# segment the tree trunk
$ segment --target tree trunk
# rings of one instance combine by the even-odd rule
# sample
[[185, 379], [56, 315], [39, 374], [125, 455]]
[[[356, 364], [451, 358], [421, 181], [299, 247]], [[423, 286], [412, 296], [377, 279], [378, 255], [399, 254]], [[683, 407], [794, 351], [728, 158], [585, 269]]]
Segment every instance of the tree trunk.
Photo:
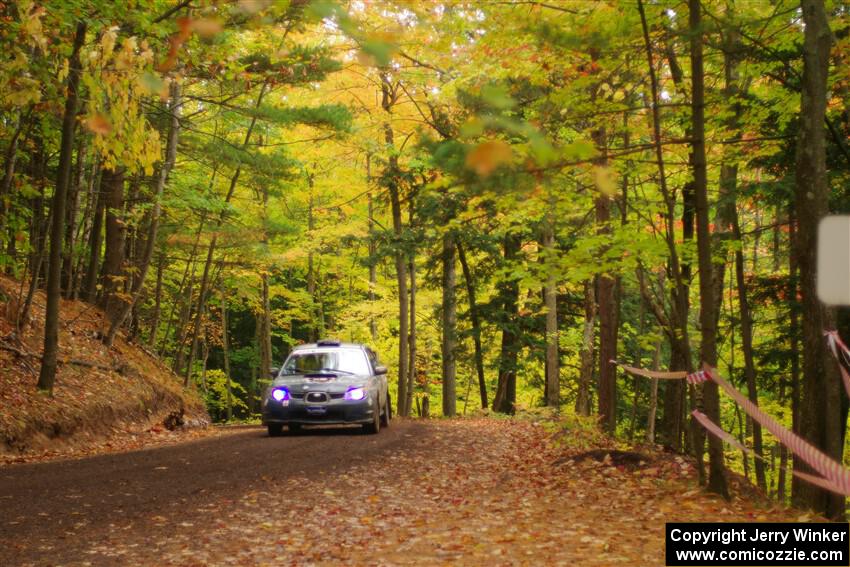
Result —
[[59, 315], [61, 287], [61, 257], [63, 242], [66, 200], [71, 171], [75, 132], [79, 82], [81, 73], [80, 52], [85, 40], [87, 26], [85, 22], [81, 21], [77, 23], [73, 48], [70, 60], [67, 91], [62, 127], [59, 164], [52, 208], [49, 268], [47, 283], [47, 294], [45, 314], [45, 333], [41, 367], [37, 386], [39, 390], [52, 394], [57, 367], [59, 344]]
[[147, 342], [148, 349], [155, 348], [158, 331], [161, 315], [162, 289], [164, 270], [166, 259], [165, 254], [161, 253], [157, 265], [156, 281], [154, 295], [154, 308], [151, 316], [150, 329]]
[[[618, 310], [615, 277], [602, 273], [597, 278], [597, 296], [599, 327], [599, 351], [598, 400], [600, 421], [604, 429], [610, 433], [614, 433], [616, 426], [617, 393], [616, 388], [616, 367], [609, 361], [617, 359], [618, 324], [617, 317]], [[611, 199], [605, 195], [599, 195], [595, 203], [598, 234], [610, 234], [611, 230], [609, 224], [611, 217]], [[604, 130], [596, 139], [597, 147], [604, 151]]]
[[456, 285], [455, 246], [454, 236], [450, 231], [443, 235], [442, 264], [442, 339], [441, 347], [442, 361], [443, 416], [453, 417], [456, 415], [456, 362], [455, 358], [457, 322], [456, 311]]
[[[30, 200], [31, 217], [29, 225], [30, 234], [29, 239], [30, 245], [33, 249], [28, 258], [30, 275], [40, 273], [40, 266], [36, 265], [44, 259], [42, 252], [46, 249], [52, 209], [45, 216], [45, 201], [46, 187], [50, 183], [48, 179], [47, 164], [48, 160], [43, 133], [39, 130], [34, 137], [35, 148], [31, 161], [31, 170], [34, 183], [38, 193]], [[35, 280], [36, 289], [40, 282], [37, 274]]]
[[[34, 296], [39, 284], [47, 243], [47, 235], [51, 222], [50, 214], [45, 220], [43, 211], [45, 190], [48, 182], [46, 178], [47, 158], [44, 149], [44, 140], [39, 129], [33, 139], [35, 146], [30, 162], [30, 172], [34, 184], [38, 189], [38, 196], [30, 200], [31, 205], [30, 234], [30, 245], [32, 249], [29, 255], [27, 267], [30, 277], [26, 298], [17, 302], [21, 305], [18, 311], [16, 319], [16, 330], [20, 332], [29, 324], [31, 307]], [[13, 234], [10, 243], [15, 241]]]
[[[100, 168], [100, 160], [96, 154], [93, 158], [88, 178], [83, 220], [80, 224], [75, 238], [76, 242], [87, 242], [91, 247], [91, 235], [98, 204]], [[86, 282], [84, 278], [87, 274], [86, 266], [91, 254], [91, 249], [83, 249], [89, 251], [78, 254], [73, 273], [73, 280], [71, 286], [73, 290], [72, 299], [83, 298]], [[101, 223], [99, 231], [102, 227], [102, 207], [101, 210]], [[99, 253], [99, 241], [97, 244]]]
[[590, 416], [592, 412], [592, 403], [591, 388], [593, 381], [595, 350], [596, 309], [595, 286], [592, 281], [584, 281], [584, 313], [583, 338], [580, 353], [580, 360], [579, 381], [575, 409], [576, 413], [583, 416]]
[[[21, 135], [30, 123], [29, 119], [32, 114], [32, 107], [25, 113], [21, 111], [18, 118], [18, 123], [6, 148], [4, 155], [4, 164], [2, 181], [0, 179], [0, 235], [6, 231], [6, 220], [12, 195], [12, 187], [17, 160], [18, 153], [17, 151]], [[10, 238], [10, 242], [14, 242], [14, 238]]]
[[554, 266], [550, 266], [556, 253], [555, 244], [555, 236], [552, 215], [547, 214], [544, 223], [544, 228], [541, 243], [544, 254], [549, 256], [543, 261], [547, 271], [547, 278], [543, 288], [543, 302], [546, 310], [545, 323], [545, 376], [544, 399], [546, 405], [551, 407], [558, 408], [560, 404], [560, 366], [557, 298], [557, 280]]
[[[735, 254], [736, 281], [738, 289], [739, 307], [741, 322], [742, 344], [745, 366], [745, 375], [748, 391], [748, 399], [758, 406], [758, 397], [753, 342], [753, 323], [744, 274], [744, 261], [742, 249], [737, 248]], [[758, 457], [763, 455], [762, 429], [758, 422], [753, 422], [753, 450]], [[763, 490], [767, 490], [764, 461], [756, 457], [754, 462], [757, 485]], [[733, 221], [733, 234], [736, 241], [741, 241], [741, 232], [736, 211]]]
[[[255, 414], [257, 411], [257, 373], [259, 361], [255, 359], [251, 365], [250, 380], [247, 395], [247, 403], [249, 410], [249, 414]], [[255, 344], [257, 344], [257, 354], [261, 356], [259, 343], [261, 334], [261, 317], [255, 315], [255, 331], [254, 336]]]
[[[650, 397], [648, 411], [646, 434], [645, 438], [647, 443], [651, 444], [655, 444], [655, 425], [657, 410], [658, 391], [659, 379], [651, 379]], [[660, 337], [655, 346], [652, 364], [652, 370], [657, 371], [660, 365], [661, 345]]]
[[488, 400], [487, 389], [484, 370], [483, 353], [481, 342], [481, 328], [475, 291], [475, 284], [472, 275], [471, 270], [466, 258], [465, 251], [459, 239], [456, 239], [456, 244], [458, 255], [458, 259], [461, 265], [464, 277], [469, 305], [469, 311], [473, 337], [474, 347], [474, 354], [475, 364], [478, 380], [480, 400], [482, 409], [488, 408]]
[[161, 209], [161, 199], [171, 171], [175, 165], [180, 126], [180, 111], [181, 103], [179, 87], [177, 81], [172, 81], [170, 88], [171, 108], [171, 121], [166, 146], [165, 159], [161, 167], [153, 198], [153, 207], [150, 214], [150, 221], [143, 254], [137, 276], [134, 281], [129, 301], [122, 300], [110, 322], [110, 326], [104, 341], [107, 346], [111, 346], [117, 333], [127, 316], [139, 300], [155, 249]]
[[[633, 398], [628, 438], [633, 442], [637, 424], [637, 418], [641, 392], [642, 388], [642, 381], [639, 381], [640, 376], [632, 376]], [[645, 306], [644, 302], [640, 301], [638, 307], [638, 324], [637, 337], [644, 337], [646, 333]], [[639, 339], [635, 346], [635, 351], [633, 359], [638, 366], [642, 366], [643, 348]]]
[[407, 265], [404, 248], [400, 189], [398, 181], [399, 173], [398, 159], [395, 154], [394, 133], [390, 119], [396, 95], [388, 73], [385, 71], [381, 73], [382, 107], [388, 117], [384, 124], [384, 140], [390, 153], [384, 177], [390, 197], [395, 245], [395, 261], [398, 291], [399, 319], [398, 398], [397, 402], [399, 415], [408, 417], [410, 408], [406, 407], [408, 379], [408, 330], [409, 316], [408, 311], [409, 303], [407, 283]]
[[103, 227], [106, 208], [106, 198], [104, 194], [103, 177], [102, 173], [97, 180], [94, 198], [94, 214], [88, 243], [89, 259], [82, 287], [82, 299], [90, 303], [95, 303], [97, 298], [97, 287], [103, 237]]
[[100, 305], [110, 317], [114, 315], [113, 311], [120, 300], [118, 296], [122, 288], [123, 268], [125, 252], [126, 224], [123, 217], [125, 170], [120, 167], [116, 169], [104, 169], [102, 176], [102, 188], [106, 196], [105, 249], [102, 271], [103, 288], [101, 294]]
[[[374, 231], [374, 217], [373, 200], [370, 192], [368, 195], [368, 252], [369, 284], [368, 299], [370, 304], [370, 308], [374, 308], [375, 296], [375, 291], [377, 284], [377, 249]], [[377, 342], [378, 338], [377, 323], [374, 315], [370, 314], [369, 321], [370, 335], [373, 343]], [[366, 168], [367, 186], [371, 188], [371, 154], [367, 154], [366, 161]]]
[[229, 333], [228, 330], [227, 305], [226, 295], [222, 292], [221, 302], [222, 332], [222, 342], [224, 370], [226, 378], [226, 414], [227, 422], [232, 421], [232, 411], [233, 407], [232, 398], [232, 387], [230, 371]]
[[[309, 342], [316, 342], [320, 337], [320, 314], [319, 303], [316, 292], [316, 280], [314, 264], [314, 253], [312, 247], [309, 247], [308, 254], [307, 291], [310, 298], [310, 321], [308, 335]], [[313, 180], [312, 175], [307, 175], [309, 189], [308, 210], [308, 232], [311, 236], [314, 229], [313, 200]]]
[[[793, 202], [788, 206], [789, 234], [789, 248], [788, 261], [789, 275], [787, 289], [787, 295], [789, 327], [789, 350], [791, 354], [791, 399], [792, 429], [795, 433], [800, 434], [800, 366], [801, 358], [799, 344], [800, 332], [798, 295], [799, 289], [798, 278], [799, 272], [796, 252], [797, 248], [796, 235], [796, 215]], [[799, 489], [800, 479], [792, 475], [791, 479], [792, 487], [792, 495], [797, 494]], [[792, 465], [794, 470], [798, 470], [799, 460], [793, 458]]]
[[[803, 0], [801, 4], [804, 24], [803, 66], [800, 119], [797, 138], [795, 204], [797, 217], [796, 252], [799, 264], [803, 346], [802, 375], [802, 395], [800, 411], [800, 433], [807, 439], [837, 461], [842, 463], [844, 427], [841, 406], [843, 394], [835, 365], [830, 357], [823, 336], [823, 331], [834, 327], [834, 313], [819, 302], [816, 293], [816, 238], [818, 221], [828, 213], [829, 186], [827, 177], [824, 126], [827, 98], [827, 79], [832, 37], [823, 0]], [[844, 498], [809, 484], [797, 484], [793, 499], [797, 505], [825, 514], [829, 519], [838, 520], [844, 518]], [[802, 469], [802, 464], [795, 458], [795, 468]]]
[[[180, 290], [184, 293], [184, 299], [181, 304], [181, 310], [175, 332], [177, 337], [175, 344], [175, 351], [172, 369], [175, 374], [182, 375], [185, 362], [185, 351], [184, 346], [187, 338], [190, 332], [189, 328], [189, 324], [192, 319], [193, 303], [193, 292], [195, 284], [194, 264], [192, 267], [192, 274], [184, 290]], [[167, 332], [163, 340], [167, 341]]]
[[[721, 241], [728, 239], [729, 234], [736, 243], [743, 244], [737, 209], [737, 177], [738, 169], [734, 150], [725, 149], [719, 180], [720, 196], [718, 204], [718, 231]], [[749, 400], [758, 405], [755, 362], [754, 363], [752, 318], [745, 281], [743, 249], [740, 245], [735, 247], [734, 257], [735, 275], [738, 292], [745, 375]], [[733, 135], [733, 139], [740, 139], [740, 119], [743, 109], [737, 99], [740, 95], [738, 68], [742, 47], [735, 29], [726, 29], [724, 33], [725, 39], [723, 48], [725, 85], [723, 90], [724, 96], [732, 105], [733, 111], [725, 123]], [[756, 422], [750, 421], [747, 426], [752, 427], [754, 452], [759, 457], [763, 455], [761, 426]], [[764, 460], [755, 457], [754, 466], [757, 485], [766, 493], [767, 489]], [[718, 290], [722, 290], [725, 271], [725, 263], [716, 265], [715, 279]]]
[[39, 217], [34, 218], [32, 222], [37, 222], [42, 226], [35, 231], [38, 236], [35, 242], [30, 261], [31, 271], [27, 294], [24, 300], [16, 318], [16, 330], [20, 333], [30, 323], [30, 313], [35, 294], [38, 288], [41, 272], [44, 264], [45, 250], [47, 245], [45, 232], [47, 226], [51, 225], [52, 215], [49, 214], [47, 219], [43, 219]]
[[[637, 5], [640, 16], [650, 81], [653, 140], [659, 177], [659, 187], [666, 206], [665, 223], [665, 239], [669, 256], [668, 272], [674, 281], [670, 289], [671, 315], [667, 331], [671, 348], [671, 369], [692, 371], [688, 327], [690, 266], [680, 262], [676, 244], [675, 213], [676, 205], [674, 196], [668, 188], [661, 139], [661, 124], [658, 85], [653, 54], [643, 2], [639, 0]], [[664, 415], [663, 419], [665, 444], [679, 452], [682, 448], [685, 387], [679, 380], [666, 385], [664, 395]], [[693, 192], [690, 182], [682, 188], [683, 210], [682, 214], [683, 240], [688, 241], [693, 239]], [[666, 51], [671, 75], [678, 88], [682, 88], [682, 73], [675, 57], [675, 52], [669, 44]]]
[[69, 190], [67, 210], [67, 217], [65, 227], [65, 250], [63, 256], [62, 275], [64, 296], [70, 300], [74, 294], [74, 276], [77, 217], [80, 201], [80, 193], [85, 181], [85, 175], [86, 145], [84, 140], [80, 140], [77, 145], [76, 167], [75, 172], [69, 186]]
[[[499, 359], [499, 375], [497, 387], [493, 402], [493, 410], [498, 412], [511, 414], [515, 412], [516, 394], [516, 370], [519, 347], [519, 334], [517, 329], [519, 290], [519, 285], [517, 279], [509, 278], [499, 283], [499, 294], [501, 298], [502, 316], [503, 322], [501, 347]], [[514, 234], [506, 234], [503, 239], [504, 264], [509, 267], [516, 261], [520, 248], [521, 242], [518, 236]]]
[[269, 276], [265, 271], [261, 277], [261, 311], [258, 316], [260, 320], [258, 342], [259, 340], [260, 365], [258, 376], [264, 379], [268, 378], [270, 370], [273, 365], [273, 358], [271, 340], [271, 316], [269, 286]]
[[[405, 407], [407, 408], [408, 413], [412, 412], [415, 381], [417, 374], [417, 321], [416, 304], [417, 292], [416, 267], [416, 249], [414, 244], [409, 252], [408, 265], [408, 270], [410, 277], [409, 295], [410, 299], [410, 323], [408, 341], [409, 356], [407, 369], [408, 375]], [[412, 230], [414, 226], [415, 202], [415, 192], [411, 191], [409, 196], [408, 209], [408, 227]]]
[[[715, 368], [717, 362], [717, 310], [715, 284], [713, 277], [713, 262], [711, 252], [711, 236], [709, 228], [709, 211], [705, 146], [704, 101], [704, 81], [701, 6], [699, 0], [689, 0], [689, 13], [692, 86], [692, 157], [694, 190], [696, 201], [698, 262], [699, 266], [701, 343], [700, 352], [702, 361]], [[729, 499], [725, 469], [722, 440], [709, 435], [709, 468], [708, 489]], [[714, 382], [706, 382], [703, 386], [703, 402], [706, 415], [715, 423], [720, 423], [719, 390]]]
[[[410, 323], [408, 341], [409, 345], [408, 349], [409, 353], [408, 366], [408, 382], [406, 394], [406, 401], [405, 406], [410, 414], [412, 410], [413, 397], [417, 370], [416, 358], [417, 350], [416, 300], [417, 288], [415, 262], [415, 254], [411, 252], [408, 268], [410, 276], [410, 288], [409, 292], [410, 302]], [[412, 227], [413, 221], [412, 204], [411, 205], [410, 224]]]

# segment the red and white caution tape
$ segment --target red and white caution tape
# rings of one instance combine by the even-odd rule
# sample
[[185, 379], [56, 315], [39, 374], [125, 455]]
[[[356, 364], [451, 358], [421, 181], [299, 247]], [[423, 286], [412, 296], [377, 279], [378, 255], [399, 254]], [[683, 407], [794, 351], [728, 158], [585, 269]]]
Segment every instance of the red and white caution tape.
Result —
[[[707, 431], [733, 447], [763, 461], [767, 460], [751, 449], [740, 442], [731, 434], [727, 432], [713, 422], [704, 414], [695, 409], [691, 414]], [[820, 477], [797, 471], [791, 471], [793, 475], [804, 481], [839, 494], [843, 494], [840, 488], [830, 481]]]
[[686, 379], [689, 384], [698, 384], [709, 380], [708, 376], [706, 375], [704, 371], [700, 371], [686, 375]]
[[[690, 374], [681, 372], [679, 377], [687, 379], [689, 383], [697, 383], [709, 380], [714, 382], [742, 407], [748, 415], [771, 433], [795, 455], [823, 477], [819, 478], [805, 473], [795, 473], [798, 477], [828, 490], [845, 495], [850, 495], [850, 470], [843, 466], [799, 436], [781, 425], [722, 378], [716, 370], [705, 364], [701, 372]], [[655, 377], [651, 372], [640, 369], [639, 375]], [[631, 372], [631, 367], [620, 365], [627, 371]], [[713, 430], [707, 427], [711, 431], [716, 434]]]
[[792, 474], [804, 481], [820, 487], [840, 495], [847, 496], [848, 494], [842, 491], [842, 489], [833, 483], [823, 478], [798, 471], [792, 471]]
[[677, 379], [686, 379], [688, 383], [693, 384], [704, 382], [708, 379], [702, 371], [698, 371], [694, 373], [689, 373], [685, 371], [653, 371], [624, 364], [612, 359], [609, 362], [618, 366], [624, 370], [632, 374], [649, 378], [670, 380]]
[[758, 455], [752, 450], [741, 443], [732, 435], [713, 422], [703, 413], [698, 410], [693, 410], [691, 414], [707, 431], [719, 439], [740, 450], [764, 461], [764, 458]]
[[719, 375], [717, 370], [705, 365], [703, 370], [711, 381], [716, 383], [741, 406], [748, 415], [769, 431], [793, 453], [806, 463], [833, 485], [830, 489], [841, 494], [850, 495], [850, 471], [842, 465], [791, 431], [785, 428], [739, 392]]
[[631, 374], [656, 379], [680, 379], [688, 377], [688, 373], [684, 371], [671, 371], [673, 372], [653, 371], [644, 369], [624, 364], [612, 359], [608, 362], [619, 366]]

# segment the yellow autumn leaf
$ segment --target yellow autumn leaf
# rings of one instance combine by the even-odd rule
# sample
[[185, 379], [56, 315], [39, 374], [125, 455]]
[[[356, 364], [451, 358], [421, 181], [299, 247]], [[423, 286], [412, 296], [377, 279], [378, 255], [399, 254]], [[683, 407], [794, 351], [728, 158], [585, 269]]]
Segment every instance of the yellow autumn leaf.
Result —
[[615, 195], [617, 190], [613, 173], [610, 168], [602, 166], [595, 166], [593, 170], [593, 176], [594, 182], [598, 190], [603, 194], [609, 196]]
[[190, 26], [193, 31], [202, 37], [208, 38], [214, 36], [223, 30], [223, 25], [222, 21], [216, 18], [200, 18], [198, 19], [193, 19]]

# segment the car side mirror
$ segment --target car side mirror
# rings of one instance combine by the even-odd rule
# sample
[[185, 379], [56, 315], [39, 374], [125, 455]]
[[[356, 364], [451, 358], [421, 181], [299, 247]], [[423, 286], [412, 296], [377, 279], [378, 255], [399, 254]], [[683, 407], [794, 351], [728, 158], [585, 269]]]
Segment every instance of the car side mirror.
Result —
[[277, 367], [273, 367], [269, 370], [271, 378], [276, 378], [279, 373], [280, 369]]
[[389, 372], [386, 366], [376, 366], [374, 370], [376, 375], [385, 375]]

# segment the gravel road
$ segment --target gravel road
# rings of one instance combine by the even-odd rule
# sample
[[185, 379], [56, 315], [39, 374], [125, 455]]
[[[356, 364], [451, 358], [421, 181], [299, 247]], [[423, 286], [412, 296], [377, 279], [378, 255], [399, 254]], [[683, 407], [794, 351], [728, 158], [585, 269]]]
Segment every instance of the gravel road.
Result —
[[270, 439], [260, 427], [225, 431], [215, 437], [168, 447], [61, 462], [7, 466], [0, 468], [0, 565], [106, 564], [93, 551], [100, 541], [114, 538], [117, 531], [125, 530], [128, 540], [138, 541], [170, 532], [189, 531], [206, 520], [198, 509], [203, 502], [235, 500], [248, 491], [284, 481], [294, 476], [313, 476], [342, 471], [351, 466], [371, 463], [380, 468], [381, 459], [416, 438], [428, 435], [428, 427], [422, 423], [394, 421], [393, 426], [377, 435], [364, 435], [360, 428], [308, 429], [297, 435]]

